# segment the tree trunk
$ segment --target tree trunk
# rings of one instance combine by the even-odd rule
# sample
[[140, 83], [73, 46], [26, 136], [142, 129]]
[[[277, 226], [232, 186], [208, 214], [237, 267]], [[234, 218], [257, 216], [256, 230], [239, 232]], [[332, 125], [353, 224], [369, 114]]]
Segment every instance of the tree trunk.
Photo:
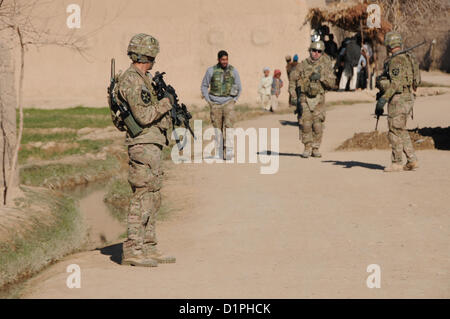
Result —
[[0, 34], [0, 122], [0, 188], [1, 196], [0, 194], [1, 205], [5, 205], [7, 192], [18, 186], [18, 170], [16, 170], [14, 177], [10, 184], [9, 180], [16, 143], [16, 96], [17, 94], [15, 86], [15, 72], [12, 43], [11, 39], [8, 35]]

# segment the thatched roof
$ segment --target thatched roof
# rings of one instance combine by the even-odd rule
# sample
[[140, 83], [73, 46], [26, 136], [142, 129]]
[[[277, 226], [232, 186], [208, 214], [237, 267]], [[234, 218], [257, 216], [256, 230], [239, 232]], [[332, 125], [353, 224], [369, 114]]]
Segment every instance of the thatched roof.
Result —
[[368, 37], [380, 43], [383, 43], [384, 34], [392, 29], [392, 25], [387, 21], [382, 19], [380, 28], [371, 28], [367, 27], [367, 20], [368, 16], [367, 9], [368, 4], [364, 3], [352, 4], [343, 4], [341, 3], [329, 6], [325, 8], [311, 8], [305, 20], [305, 24], [309, 21], [314, 29], [324, 23], [328, 23], [332, 25], [343, 29], [347, 31], [356, 32], [361, 32], [361, 25], [363, 28], [364, 37]]

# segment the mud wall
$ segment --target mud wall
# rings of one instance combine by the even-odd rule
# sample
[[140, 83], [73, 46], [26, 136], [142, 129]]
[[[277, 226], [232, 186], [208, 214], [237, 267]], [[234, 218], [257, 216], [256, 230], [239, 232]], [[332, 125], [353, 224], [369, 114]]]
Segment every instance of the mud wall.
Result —
[[200, 106], [206, 105], [200, 96], [200, 84], [206, 68], [216, 63], [217, 52], [223, 48], [229, 52], [230, 63], [238, 69], [243, 85], [241, 102], [254, 103], [257, 97], [257, 86], [264, 66], [282, 69], [282, 80], [286, 80], [284, 55], [298, 53], [301, 58], [306, 57], [309, 35], [309, 28], [299, 29], [306, 14], [308, 2], [301, 0], [284, 0], [280, 1], [266, 0], [191, 0], [187, 1], [175, 0], [65, 0], [55, 2], [51, 9], [54, 13], [48, 26], [51, 31], [66, 32], [67, 5], [79, 2], [81, 8], [81, 28], [73, 32], [72, 37], [85, 36], [86, 51], [82, 55], [72, 50], [51, 45], [30, 49], [27, 54], [27, 69], [24, 100], [26, 107], [57, 108], [79, 105], [92, 106], [106, 106], [106, 88], [109, 79], [110, 59], [116, 57], [116, 69], [126, 69], [130, 62], [125, 52], [131, 35], [142, 32], [151, 34], [159, 39], [161, 48], [154, 70], [167, 71], [167, 80], [178, 90], [183, 101]]

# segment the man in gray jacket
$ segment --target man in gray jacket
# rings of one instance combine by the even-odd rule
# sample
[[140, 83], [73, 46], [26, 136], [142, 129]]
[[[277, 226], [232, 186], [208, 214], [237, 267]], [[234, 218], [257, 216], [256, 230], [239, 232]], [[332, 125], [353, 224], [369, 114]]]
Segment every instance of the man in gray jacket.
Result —
[[242, 89], [239, 75], [236, 69], [228, 63], [228, 54], [225, 50], [218, 51], [218, 64], [208, 68], [201, 84], [201, 91], [203, 96], [210, 106], [210, 115], [212, 124], [216, 131], [216, 151], [216, 156], [225, 159], [232, 157], [233, 155], [232, 143], [227, 144], [226, 137], [226, 128], [233, 128], [234, 116], [234, 106], [240, 96]]

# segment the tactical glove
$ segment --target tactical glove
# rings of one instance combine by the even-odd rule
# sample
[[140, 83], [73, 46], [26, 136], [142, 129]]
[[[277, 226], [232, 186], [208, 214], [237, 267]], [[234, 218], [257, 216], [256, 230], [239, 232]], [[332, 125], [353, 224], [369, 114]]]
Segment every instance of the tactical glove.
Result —
[[375, 110], [375, 114], [378, 116], [381, 116], [384, 112], [384, 106], [387, 102], [386, 99], [385, 99], [381, 97], [381, 98], [378, 99]]
[[310, 81], [319, 81], [321, 77], [321, 74], [316, 72], [312, 73], [310, 77]]
[[163, 114], [171, 110], [172, 106], [171, 103], [171, 99], [170, 101], [169, 97], [165, 97], [160, 101], [159, 102], [157, 109], [159, 113]]
[[294, 106], [296, 106], [297, 102], [297, 98], [293, 96], [291, 96], [290, 99], [290, 104]]

